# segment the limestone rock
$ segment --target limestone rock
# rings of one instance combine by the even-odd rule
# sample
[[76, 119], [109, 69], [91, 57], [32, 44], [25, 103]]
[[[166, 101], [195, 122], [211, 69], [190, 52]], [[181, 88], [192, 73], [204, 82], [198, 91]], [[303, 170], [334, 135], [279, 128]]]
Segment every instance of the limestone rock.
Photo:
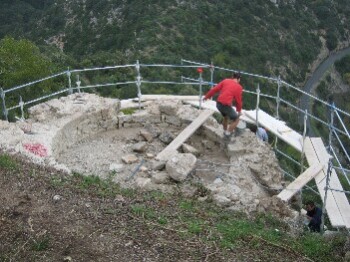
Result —
[[153, 140], [153, 135], [148, 131], [143, 129], [140, 131], [140, 135], [148, 142], [152, 142]]
[[165, 168], [165, 164], [166, 164], [164, 161], [152, 160], [150, 166], [152, 167], [150, 167], [152, 170], [159, 171], [164, 169]]
[[263, 212], [270, 212], [277, 215], [282, 218], [285, 217], [294, 217], [294, 213], [288, 206], [283, 203], [283, 201], [276, 196], [260, 199], [260, 201], [258, 205], [257, 206], [258, 211]]
[[170, 177], [168, 173], [166, 172], [157, 172], [153, 174], [152, 175], [152, 182], [156, 184], [165, 184], [169, 182]]
[[176, 181], [181, 182], [185, 180], [190, 173], [195, 167], [197, 159], [193, 154], [187, 153], [183, 153], [185, 154], [178, 154], [172, 157], [166, 164], [166, 169], [170, 176], [170, 177]]
[[137, 156], [134, 155], [134, 154], [130, 154], [122, 157], [122, 161], [127, 164], [129, 164], [137, 162], [138, 160]]
[[54, 195], [56, 196], [53, 196], [53, 200], [56, 202], [62, 199], [62, 196], [58, 195]]
[[148, 146], [146, 142], [140, 142], [133, 145], [133, 151], [140, 153], [142, 153], [146, 151]]
[[218, 194], [217, 194], [213, 196], [214, 201], [219, 205], [225, 207], [230, 205], [231, 204], [231, 200], [228, 198], [222, 195]]
[[227, 152], [229, 156], [238, 156], [246, 154], [247, 150], [245, 146], [243, 145], [238, 145], [238, 143], [231, 143], [227, 145]]
[[179, 106], [179, 101], [167, 101], [167, 103], [166, 104], [162, 104], [159, 106], [159, 110], [160, 112], [169, 116], [175, 116], [177, 113]]
[[156, 156], [154, 154], [150, 153], [146, 153], [146, 157], [152, 159], [150, 158], [154, 158]]
[[140, 172], [144, 172], [148, 171], [148, 168], [145, 166], [141, 166], [139, 170]]
[[138, 177], [135, 180], [136, 186], [140, 188], [145, 188], [151, 184], [151, 180], [150, 178]]
[[198, 115], [198, 110], [189, 105], [183, 105], [178, 109], [177, 113], [177, 117], [181, 119], [184, 123], [186, 123], [190, 124]]
[[196, 156], [197, 157], [198, 157], [200, 153], [197, 149], [192, 146], [188, 144], [184, 143], [182, 146], [182, 149], [184, 153], [190, 153]]
[[158, 137], [160, 135], [161, 131], [161, 130], [158, 126], [150, 124], [151, 123], [146, 123], [144, 126], [146, 130], [146, 132], [147, 132], [154, 138]]
[[175, 137], [171, 132], [167, 131], [166, 131], [162, 133], [161, 133], [159, 137], [159, 138], [162, 142], [166, 144], [170, 144]]
[[176, 126], [178, 126], [178, 127], [182, 125], [182, 123], [180, 119], [178, 117], [174, 116], [166, 116], [163, 118], [166, 123]]

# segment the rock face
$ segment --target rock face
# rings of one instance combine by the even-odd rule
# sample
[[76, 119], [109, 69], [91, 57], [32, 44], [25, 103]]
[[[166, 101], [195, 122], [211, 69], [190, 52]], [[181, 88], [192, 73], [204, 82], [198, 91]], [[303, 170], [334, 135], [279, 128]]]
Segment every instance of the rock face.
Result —
[[[130, 114], [123, 113], [123, 109], [133, 107], [138, 108], [138, 104], [131, 101], [102, 98], [95, 95], [82, 93], [52, 100], [30, 108], [30, 119], [23, 123], [8, 123], [0, 120], [0, 146], [10, 151], [16, 151], [25, 154], [35, 162], [72, 172], [72, 171], [88, 175], [98, 175], [103, 178], [112, 176], [113, 181], [124, 187], [135, 187], [150, 190], [160, 190], [173, 193], [175, 187], [186, 187], [191, 182], [200, 183], [208, 190], [218, 204], [234, 210], [241, 210], [247, 212], [272, 212], [285, 216], [293, 217], [295, 214], [289, 210], [287, 206], [273, 198], [282, 188], [282, 175], [279, 169], [277, 160], [271, 147], [267, 144], [257, 139], [255, 135], [248, 130], [244, 130], [243, 134], [228, 141], [224, 139], [221, 125], [212, 117], [190, 137], [177, 153], [166, 162], [158, 161], [155, 158], [179, 133], [199, 115], [200, 111], [189, 105], [184, 105], [178, 100], [144, 102], [143, 109]], [[40, 144], [46, 149], [47, 157], [41, 157], [27, 151], [23, 145], [27, 143]], [[30, 125], [30, 132], [25, 132]]]

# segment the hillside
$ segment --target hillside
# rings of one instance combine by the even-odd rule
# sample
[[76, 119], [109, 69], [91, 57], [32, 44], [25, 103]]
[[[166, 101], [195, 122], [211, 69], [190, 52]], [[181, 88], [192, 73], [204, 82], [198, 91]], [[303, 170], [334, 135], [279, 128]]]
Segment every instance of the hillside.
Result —
[[225, 210], [214, 205], [207, 201], [200, 201], [207, 193], [200, 186], [192, 197], [185, 197], [180, 192], [170, 195], [166, 195], [159, 192], [143, 192], [119, 188], [116, 184], [94, 177], [84, 177], [80, 175], [68, 176], [55, 170], [44, 168], [28, 162], [20, 156], [10, 156], [0, 150], [0, 183], [2, 187], [0, 194], [2, 201], [0, 208], [0, 226], [1, 230], [0, 261], [156, 261], [310, 261], [342, 261], [347, 250], [344, 246], [344, 237], [326, 238], [314, 234], [296, 235], [289, 231], [286, 224], [266, 214], [262, 214], [248, 218], [241, 213]]
[[309, 1], [269, 1], [265, 0], [243, 1], [186, 1], [152, 0], [147, 2], [136, 0], [124, 1], [120, 0], [106, 1], [81, 0], [71, 1], [1, 1], [0, 6], [2, 21], [0, 25], [0, 39], [7, 35], [29, 38], [59, 62], [59, 52], [46, 48], [50, 45], [55, 46], [81, 66], [119, 64], [139, 59], [144, 62], [160, 62], [179, 63], [180, 58], [208, 62], [212, 61], [216, 64], [241, 70], [272, 75], [279, 75], [297, 82], [303, 82], [308, 71], [321, 52], [321, 48], [332, 51], [349, 41], [349, 6], [346, 1], [331, 1], [327, 0]]

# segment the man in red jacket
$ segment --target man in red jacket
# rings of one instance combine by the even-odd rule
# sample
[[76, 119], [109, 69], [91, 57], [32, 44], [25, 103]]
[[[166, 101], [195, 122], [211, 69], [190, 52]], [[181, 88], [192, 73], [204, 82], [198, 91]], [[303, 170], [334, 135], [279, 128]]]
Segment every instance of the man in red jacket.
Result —
[[[236, 128], [238, 124], [241, 113], [242, 107], [242, 96], [243, 88], [240, 84], [241, 77], [239, 73], [234, 73], [232, 78], [227, 78], [220, 82], [205, 95], [204, 101], [210, 98], [219, 91], [219, 95], [217, 99], [217, 105], [216, 103], [217, 108], [223, 117], [223, 122], [224, 134], [226, 137], [230, 137], [234, 129], [238, 135]], [[235, 101], [236, 111], [232, 108], [232, 102]], [[232, 122], [229, 124], [229, 118]]]

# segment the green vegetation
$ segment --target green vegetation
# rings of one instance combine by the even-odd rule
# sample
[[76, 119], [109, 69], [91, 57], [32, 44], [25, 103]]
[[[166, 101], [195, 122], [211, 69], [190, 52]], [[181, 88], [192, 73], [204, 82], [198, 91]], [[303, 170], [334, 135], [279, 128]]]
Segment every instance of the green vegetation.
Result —
[[2, 74], [0, 76], [0, 86], [7, 88], [13, 87], [34, 80], [50, 75], [50, 62], [41, 54], [39, 50], [34, 44], [27, 40], [22, 39], [20, 40], [15, 40], [14, 38], [6, 37], [0, 41], [0, 66]]
[[136, 111], [136, 109], [132, 108], [125, 108], [127, 109], [122, 109], [121, 112], [122, 112], [126, 115], [131, 115], [135, 113]]
[[[5, 90], [36, 80], [46, 77], [53, 73], [55, 69], [54, 65], [39, 49], [35, 44], [25, 39], [16, 40], [11, 37], [5, 37], [0, 42], [0, 87]], [[19, 91], [8, 93], [6, 95], [6, 106], [10, 107], [18, 104], [20, 100], [20, 95], [24, 102], [37, 98], [46, 94], [50, 94], [55, 91], [60, 87], [61, 81], [57, 80], [48, 80], [37, 83], [22, 89]], [[12, 114], [10, 117], [15, 118]]]
[[[1, 1], [0, 12], [4, 24], [0, 25], [0, 39], [8, 35], [17, 39], [22, 38], [29, 39], [39, 45], [48, 58], [63, 67], [80, 65], [84, 67], [131, 63], [138, 59], [145, 63], [165, 62], [170, 63], [179, 63], [180, 57], [207, 62], [213, 61], [216, 65], [270, 75], [281, 75], [294, 81], [303, 81], [309, 64], [315, 59], [321, 46], [319, 38], [321, 34], [325, 37], [328, 49], [334, 50], [340, 41], [345, 39], [347, 32], [344, 25], [349, 24], [349, 5], [344, 1], [330, 1], [326, 0], [310, 1], [299, 0], [291, 2], [279, 1], [278, 7], [270, 1], [259, 0], [249, 1], [199, 1], [192, 0], [175, 2], [154, 0], [146, 2], [135, 0], [126, 2], [116, 1], [64, 1], [17, 1], [13, 2]], [[49, 49], [45, 42], [58, 47], [57, 50]]]
[[[302, 83], [305, 79], [310, 63], [314, 61], [321, 48], [320, 37], [324, 37], [328, 48], [333, 51], [349, 32], [344, 25], [349, 24], [349, 6], [343, 1], [330, 1], [326, 0], [285, 2], [280, 0], [278, 5], [263, 0], [226, 2], [192, 1], [175, 2], [152, 0], [145, 3], [135, 0], [126, 2], [102, 0], [97, 3], [93, 1], [62, 1], [17, 1], [13, 2], [5, 1], [0, 2], [0, 12], [6, 19], [6, 25], [0, 25], [0, 38], [6, 44], [4, 60], [18, 61], [5, 54], [10, 54], [28, 62], [14, 72], [10, 70], [6, 81], [11, 79], [12, 83], [0, 81], [0, 85], [6, 89], [68, 68], [87, 67], [135, 63], [136, 59], [143, 63], [180, 63], [180, 58], [201, 61], [228, 68], [273, 76], [279, 76], [291, 83]], [[135, 69], [130, 67], [116, 70], [104, 70], [97, 73], [87, 72], [79, 73], [82, 85], [125, 82], [135, 79]], [[47, 81], [8, 95], [7, 100], [7, 107], [18, 104], [20, 94], [25, 101], [43, 94], [49, 89], [53, 91], [67, 87], [67, 77], [63, 76], [53, 81]], [[179, 81], [181, 76], [198, 77], [196, 71], [166, 68], [154, 70], [150, 68], [141, 68], [142, 79], [174, 80]], [[171, 86], [144, 84], [142, 88], [142, 94], [178, 94], [189, 95], [198, 94], [198, 86]], [[131, 83], [129, 86], [110, 86], [92, 90], [104, 96], [123, 98], [131, 98], [137, 96], [137, 87]], [[276, 85], [263, 80], [245, 78], [244, 83], [246, 89], [255, 91], [257, 84], [269, 94], [276, 95]], [[245, 107], [249, 109], [255, 106], [255, 97], [244, 94]], [[284, 89], [282, 97], [294, 103], [297, 95]], [[214, 78], [215, 82], [227, 76], [226, 72], [215, 71]], [[274, 112], [274, 108], [262, 101], [261, 107], [268, 112]], [[298, 127], [297, 114], [285, 113], [294, 119], [289, 120]], [[210, 79], [209, 70], [205, 70], [203, 76], [206, 81]], [[74, 87], [78, 73], [73, 73], [71, 79]], [[29, 51], [26, 58], [18, 46]], [[5, 69], [11, 66], [6, 62]], [[204, 86], [205, 91], [210, 87]], [[22, 10], [15, 14], [15, 10]]]
[[74, 173], [73, 176], [78, 181], [78, 189], [85, 191], [89, 190], [90, 189], [94, 189], [95, 194], [100, 197], [106, 197], [115, 196], [116, 192], [120, 190], [118, 185], [114, 183], [111, 182], [112, 176], [109, 178], [105, 180], [106, 179], [101, 179], [100, 177], [95, 175], [91, 175], [87, 176], [76, 173]]
[[45, 236], [36, 240], [33, 239], [32, 248], [33, 251], [44, 251], [48, 249], [49, 247], [50, 240], [49, 237]]
[[132, 212], [136, 215], [140, 216], [146, 219], [152, 219], [152, 220], [156, 218], [155, 213], [152, 209], [147, 207], [143, 205], [138, 204], [136, 205], [132, 205], [131, 208]]
[[0, 154], [0, 168], [3, 169], [11, 171], [16, 171], [18, 168], [17, 162], [11, 156], [7, 154]]

